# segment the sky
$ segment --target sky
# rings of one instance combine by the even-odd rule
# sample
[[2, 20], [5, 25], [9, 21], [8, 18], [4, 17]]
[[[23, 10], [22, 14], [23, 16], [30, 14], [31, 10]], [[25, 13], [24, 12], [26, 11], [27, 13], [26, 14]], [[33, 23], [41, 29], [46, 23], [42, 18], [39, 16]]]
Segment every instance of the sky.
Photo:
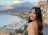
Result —
[[0, 5], [9, 4], [18, 3], [29, 2], [37, 2], [37, 0], [0, 0]]
[[38, 0], [0, 0], [0, 5], [3, 5], [1, 6], [0, 7], [0, 11], [8, 10], [9, 9], [13, 9], [14, 7], [12, 5], [19, 3], [31, 2], [29, 3], [37, 2], [38, 4]]

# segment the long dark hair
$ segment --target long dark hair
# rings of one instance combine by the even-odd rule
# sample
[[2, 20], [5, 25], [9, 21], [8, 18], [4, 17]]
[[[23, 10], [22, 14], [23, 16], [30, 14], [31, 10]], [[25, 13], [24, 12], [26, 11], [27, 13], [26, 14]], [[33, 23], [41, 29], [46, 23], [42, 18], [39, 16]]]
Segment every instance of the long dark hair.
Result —
[[[32, 9], [35, 9], [37, 21], [38, 27], [38, 35], [43, 35], [42, 31], [43, 27], [43, 26], [42, 22], [43, 24], [42, 15], [40, 7], [32, 7], [31, 11], [30, 9], [30, 14]], [[29, 16], [29, 23], [33, 21], [31, 20]]]

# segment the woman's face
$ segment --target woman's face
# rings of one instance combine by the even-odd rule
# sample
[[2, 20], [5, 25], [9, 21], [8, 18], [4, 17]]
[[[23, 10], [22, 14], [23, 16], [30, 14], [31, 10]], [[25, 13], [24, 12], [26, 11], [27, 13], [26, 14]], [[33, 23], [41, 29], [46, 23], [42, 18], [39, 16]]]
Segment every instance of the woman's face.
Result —
[[31, 20], [36, 20], [36, 14], [35, 9], [32, 9], [30, 15], [29, 16]]

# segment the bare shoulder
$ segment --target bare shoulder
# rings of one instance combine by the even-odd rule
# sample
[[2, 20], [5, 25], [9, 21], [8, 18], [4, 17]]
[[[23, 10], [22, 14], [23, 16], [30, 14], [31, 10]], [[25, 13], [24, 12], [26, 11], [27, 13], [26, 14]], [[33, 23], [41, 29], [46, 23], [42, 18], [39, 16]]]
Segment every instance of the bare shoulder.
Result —
[[31, 28], [33, 29], [37, 27], [37, 24], [33, 22], [30, 22], [28, 25], [27, 30]]
[[34, 24], [35, 23], [31, 22], [27, 25], [30, 26], [34, 26]]
[[31, 22], [27, 25], [30, 26], [34, 25], [33, 24], [33, 22]]
[[28, 25], [27, 29], [28, 33], [28, 35], [36, 35], [37, 30], [36, 23], [34, 22], [30, 22]]
[[31, 21], [28, 25], [27, 30], [31, 28], [34, 28], [34, 25]]
[[30, 25], [34, 27], [35, 25], [35, 27], [38, 26], [37, 22], [31, 22], [27, 25], [30, 26]]

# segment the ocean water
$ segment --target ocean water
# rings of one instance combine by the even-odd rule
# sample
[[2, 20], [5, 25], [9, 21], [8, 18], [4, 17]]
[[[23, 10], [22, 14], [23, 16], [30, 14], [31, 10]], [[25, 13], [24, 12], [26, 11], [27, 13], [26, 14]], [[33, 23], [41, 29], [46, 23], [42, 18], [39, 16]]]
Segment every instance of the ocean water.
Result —
[[0, 27], [2, 27], [2, 26], [10, 24], [17, 21], [21, 21], [21, 18], [18, 16], [6, 15], [0, 15]]

